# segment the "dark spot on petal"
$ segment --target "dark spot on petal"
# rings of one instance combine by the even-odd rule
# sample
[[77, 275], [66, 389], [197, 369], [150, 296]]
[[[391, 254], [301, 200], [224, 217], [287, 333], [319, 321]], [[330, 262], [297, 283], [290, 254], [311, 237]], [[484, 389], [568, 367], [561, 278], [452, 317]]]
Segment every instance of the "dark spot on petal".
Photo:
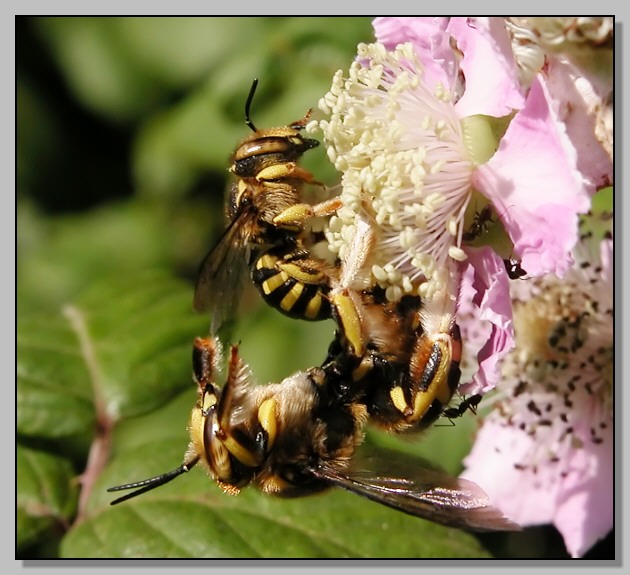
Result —
[[520, 380], [514, 389], [513, 394], [514, 397], [516, 397], [525, 391], [527, 387], [527, 381], [523, 380]]
[[541, 416], [542, 414], [540, 410], [537, 406], [536, 403], [532, 400], [530, 400], [527, 405], [528, 410], [538, 416]]

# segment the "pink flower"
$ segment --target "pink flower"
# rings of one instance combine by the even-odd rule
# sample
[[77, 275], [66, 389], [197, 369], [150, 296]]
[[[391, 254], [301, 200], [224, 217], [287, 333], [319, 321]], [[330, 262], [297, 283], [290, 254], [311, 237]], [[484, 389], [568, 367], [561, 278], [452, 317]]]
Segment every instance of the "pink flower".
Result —
[[[477, 374], [477, 385], [486, 390], [496, 382], [497, 369], [492, 365], [512, 348], [511, 315], [506, 270], [496, 262], [512, 257], [520, 260], [529, 276], [566, 272], [572, 264], [571, 251], [577, 240], [578, 215], [589, 210], [591, 188], [577, 168], [577, 154], [543, 82], [536, 78], [529, 89], [522, 87], [503, 18], [378, 18], [373, 22], [378, 43], [358, 46], [358, 58], [346, 75], [338, 71], [330, 91], [319, 103], [328, 118], [320, 123], [330, 158], [342, 175], [342, 208], [329, 224], [328, 237], [331, 249], [343, 259], [359, 213], [368, 210], [376, 225], [378, 242], [371, 256], [372, 282], [386, 289], [387, 296], [393, 301], [408, 293], [416, 293], [427, 300], [450, 289], [446, 274], [447, 262], [457, 262], [463, 272], [468, 265], [474, 268], [478, 314], [491, 324], [487, 340], [478, 357], [483, 369]], [[493, 249], [474, 253], [471, 247], [487, 245]], [[483, 223], [478, 220], [484, 211], [490, 215]], [[469, 233], [477, 220], [478, 235]]]
[[580, 73], [579, 69], [564, 57], [549, 58], [541, 77], [555, 106], [557, 115], [565, 125], [568, 136], [576, 149], [578, 169], [585, 178], [589, 189], [598, 189], [611, 185], [613, 181], [612, 93], [598, 93], [596, 85]]
[[565, 125], [567, 134], [576, 149], [578, 168], [590, 187], [598, 189], [612, 184], [613, 132], [613, 103], [614, 23], [613, 17], [511, 17], [506, 19], [506, 25], [510, 35], [522, 85], [529, 86], [536, 77], [544, 83], [557, 116]]
[[576, 253], [576, 263], [562, 279], [552, 275], [513, 283], [516, 348], [501, 364], [502, 377], [494, 395], [486, 399], [495, 406], [484, 421], [472, 450], [464, 462], [466, 467], [463, 477], [473, 480], [487, 492], [492, 502], [514, 521], [524, 526], [553, 523], [563, 536], [568, 552], [575, 557], [581, 556], [599, 539], [605, 536], [613, 527], [613, 338], [612, 239], [604, 239], [601, 244], [601, 263], [588, 254], [583, 244]]
[[510, 123], [497, 151], [487, 163], [479, 166], [474, 175], [474, 183], [491, 202], [514, 243], [514, 254], [531, 277], [549, 273], [564, 274], [572, 262], [570, 253], [577, 240], [578, 215], [587, 211], [590, 205], [589, 191], [584, 180], [576, 168], [576, 152], [549, 106], [549, 100], [540, 82], [534, 82], [528, 96], [525, 108]]
[[505, 272], [504, 262], [488, 246], [480, 248], [469, 248], [467, 252], [468, 256], [460, 290], [460, 301], [457, 315], [463, 341], [464, 356], [462, 366], [467, 371], [471, 371], [469, 365], [475, 365], [471, 381], [462, 383], [459, 388], [459, 393], [463, 395], [483, 394], [492, 389], [500, 378], [500, 360], [514, 347], [511, 299], [504, 297], [509, 291], [508, 278]]

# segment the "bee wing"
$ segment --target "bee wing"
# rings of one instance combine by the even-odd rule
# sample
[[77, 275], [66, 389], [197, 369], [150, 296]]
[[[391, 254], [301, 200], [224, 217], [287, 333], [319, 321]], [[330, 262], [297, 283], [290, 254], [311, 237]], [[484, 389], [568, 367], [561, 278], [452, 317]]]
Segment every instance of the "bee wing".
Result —
[[244, 283], [244, 279], [247, 274], [249, 255], [249, 249], [242, 232], [245, 221], [250, 216], [246, 210], [242, 210], [231, 222], [215, 246], [204, 259], [200, 267], [196, 283], [193, 304], [194, 309], [199, 312], [210, 312], [211, 320], [210, 334], [214, 335], [224, 322], [233, 312], [237, 305]]
[[501, 511], [490, 505], [488, 497], [480, 487], [471, 481], [453, 477], [445, 473], [431, 469], [416, 467], [405, 472], [405, 477], [394, 477], [378, 474], [374, 470], [366, 471], [339, 470], [325, 464], [321, 464], [311, 472], [321, 480], [405, 513], [448, 526], [475, 531], [515, 531], [521, 528], [504, 516]]

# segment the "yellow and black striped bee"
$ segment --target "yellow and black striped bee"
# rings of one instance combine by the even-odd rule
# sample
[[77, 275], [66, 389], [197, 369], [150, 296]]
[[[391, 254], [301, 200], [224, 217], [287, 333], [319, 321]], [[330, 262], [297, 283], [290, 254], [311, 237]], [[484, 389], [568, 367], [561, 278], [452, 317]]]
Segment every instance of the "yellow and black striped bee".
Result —
[[392, 473], [392, 461], [382, 462], [367, 459], [359, 464], [355, 453], [362, 441], [367, 414], [365, 405], [348, 394], [335, 370], [313, 368], [298, 372], [279, 383], [262, 386], [253, 386], [249, 370], [234, 347], [230, 349], [226, 383], [221, 390], [214, 382], [214, 372], [221, 352], [217, 338], [198, 338], [195, 343], [193, 364], [199, 397], [192, 411], [189, 428], [191, 440], [182, 465], [172, 471], [144, 481], [113, 487], [108, 491], [135, 490], [111, 502], [117, 504], [171, 481], [200, 463], [226, 493], [236, 495], [243, 487], [252, 484], [268, 494], [284, 497], [307, 495], [336, 486], [403, 512], [450, 526], [479, 531], [513, 530], [518, 528], [489, 503], [487, 496], [476, 484], [421, 467], [412, 467]]
[[371, 421], [388, 431], [400, 432], [424, 429], [446, 412], [452, 417], [459, 411], [449, 405], [459, 386], [461, 373], [462, 340], [456, 321], [457, 298], [459, 277], [455, 268], [450, 266], [445, 277], [443, 291], [429, 299], [422, 299], [416, 295], [407, 295], [397, 302], [387, 301], [383, 288], [375, 287], [363, 288], [370, 265], [370, 254], [375, 246], [374, 228], [367, 206], [357, 217], [352, 237], [348, 242], [348, 248], [339, 264], [339, 274], [331, 280], [330, 297], [339, 328], [324, 365], [335, 372], [366, 406]]
[[396, 302], [384, 302], [375, 294], [362, 294], [363, 304], [356, 307], [363, 330], [364, 353], [358, 357], [340, 329], [331, 345], [324, 367], [336, 372], [352, 395], [365, 405], [371, 422], [386, 431], [398, 433], [425, 429], [442, 416], [453, 418], [463, 415], [468, 406], [474, 406], [478, 399], [470, 399], [463, 407], [450, 407], [459, 385], [461, 373], [460, 367], [462, 344], [459, 329], [452, 315], [433, 316], [423, 305], [419, 296], [407, 296]]
[[296, 163], [305, 152], [319, 145], [317, 140], [306, 138], [301, 134], [310, 116], [310, 109], [303, 118], [285, 126], [261, 130], [257, 129], [250, 118], [250, 107], [258, 83], [255, 79], [245, 105], [246, 124], [254, 132], [239, 144], [233, 155], [229, 171], [239, 179], [230, 190], [226, 211], [229, 223], [218, 243], [203, 261], [198, 276], [194, 298], [194, 308], [198, 311], [211, 311], [211, 333], [215, 333], [237, 303], [242, 280], [249, 267], [253, 282], [268, 303], [288, 316], [317, 321], [331, 316], [330, 304], [325, 296], [328, 289], [328, 274], [335, 270], [332, 263], [312, 257], [309, 252], [314, 239], [307, 229], [310, 219], [333, 214], [341, 204], [335, 198], [315, 205], [302, 202], [301, 194], [304, 184], [322, 185], [306, 170]]

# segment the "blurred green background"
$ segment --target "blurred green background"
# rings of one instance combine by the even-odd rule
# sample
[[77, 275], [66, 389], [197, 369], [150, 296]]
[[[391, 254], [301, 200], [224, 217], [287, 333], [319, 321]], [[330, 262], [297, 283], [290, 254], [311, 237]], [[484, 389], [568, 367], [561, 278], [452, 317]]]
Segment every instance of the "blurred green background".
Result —
[[[198, 470], [147, 497], [148, 502], [176, 503], [173, 519], [160, 524], [141, 498], [125, 507], [109, 508], [106, 487], [166, 471], [180, 464], [187, 442], [186, 421], [196, 395], [190, 380], [190, 350], [193, 336], [205, 334], [207, 319], [192, 313], [193, 286], [200, 261], [221, 234], [229, 157], [237, 142], [249, 133], [244, 123], [244, 103], [253, 78], [260, 78], [251, 116], [257, 127], [284, 125], [303, 116], [328, 90], [335, 70], [349, 67], [359, 42], [373, 39], [370, 18], [293, 18], [289, 17], [199, 18], [42, 18], [16, 18], [17, 150], [18, 424], [17, 557], [342, 556], [454, 557], [459, 556], [564, 557], [562, 544], [554, 530], [535, 529], [516, 536], [468, 536], [428, 524], [424, 533], [417, 527], [421, 522], [344, 493], [296, 502], [272, 502], [251, 490], [234, 500], [220, 493]], [[298, 369], [321, 363], [335, 328], [331, 321], [312, 323], [290, 320], [264, 305], [252, 288], [247, 290], [229, 338], [240, 345], [259, 382], [277, 381]], [[461, 422], [431, 431], [428, 440], [413, 442], [371, 434], [370, 441], [436, 461], [456, 474], [476, 423], [469, 417]], [[281, 513], [283, 547], [274, 547], [274, 538], [256, 550], [236, 543], [253, 518], [237, 514], [254, 509], [259, 532]], [[76, 478], [86, 467], [90, 451], [106, 455], [101, 472], [86, 502], [80, 501]], [[172, 540], [189, 541], [195, 515], [185, 504], [204, 509], [196, 535], [210, 521], [223, 537], [212, 532], [201, 541], [218, 540], [217, 547], [176, 547]], [[321, 147], [305, 155], [304, 164], [329, 185], [337, 179]], [[358, 520], [366, 510], [365, 526], [336, 530], [337, 509]], [[313, 522], [318, 513], [330, 513], [332, 524]], [[400, 523], [399, 531], [388, 539], [380, 532]], [[140, 524], [130, 526], [130, 512]]]

